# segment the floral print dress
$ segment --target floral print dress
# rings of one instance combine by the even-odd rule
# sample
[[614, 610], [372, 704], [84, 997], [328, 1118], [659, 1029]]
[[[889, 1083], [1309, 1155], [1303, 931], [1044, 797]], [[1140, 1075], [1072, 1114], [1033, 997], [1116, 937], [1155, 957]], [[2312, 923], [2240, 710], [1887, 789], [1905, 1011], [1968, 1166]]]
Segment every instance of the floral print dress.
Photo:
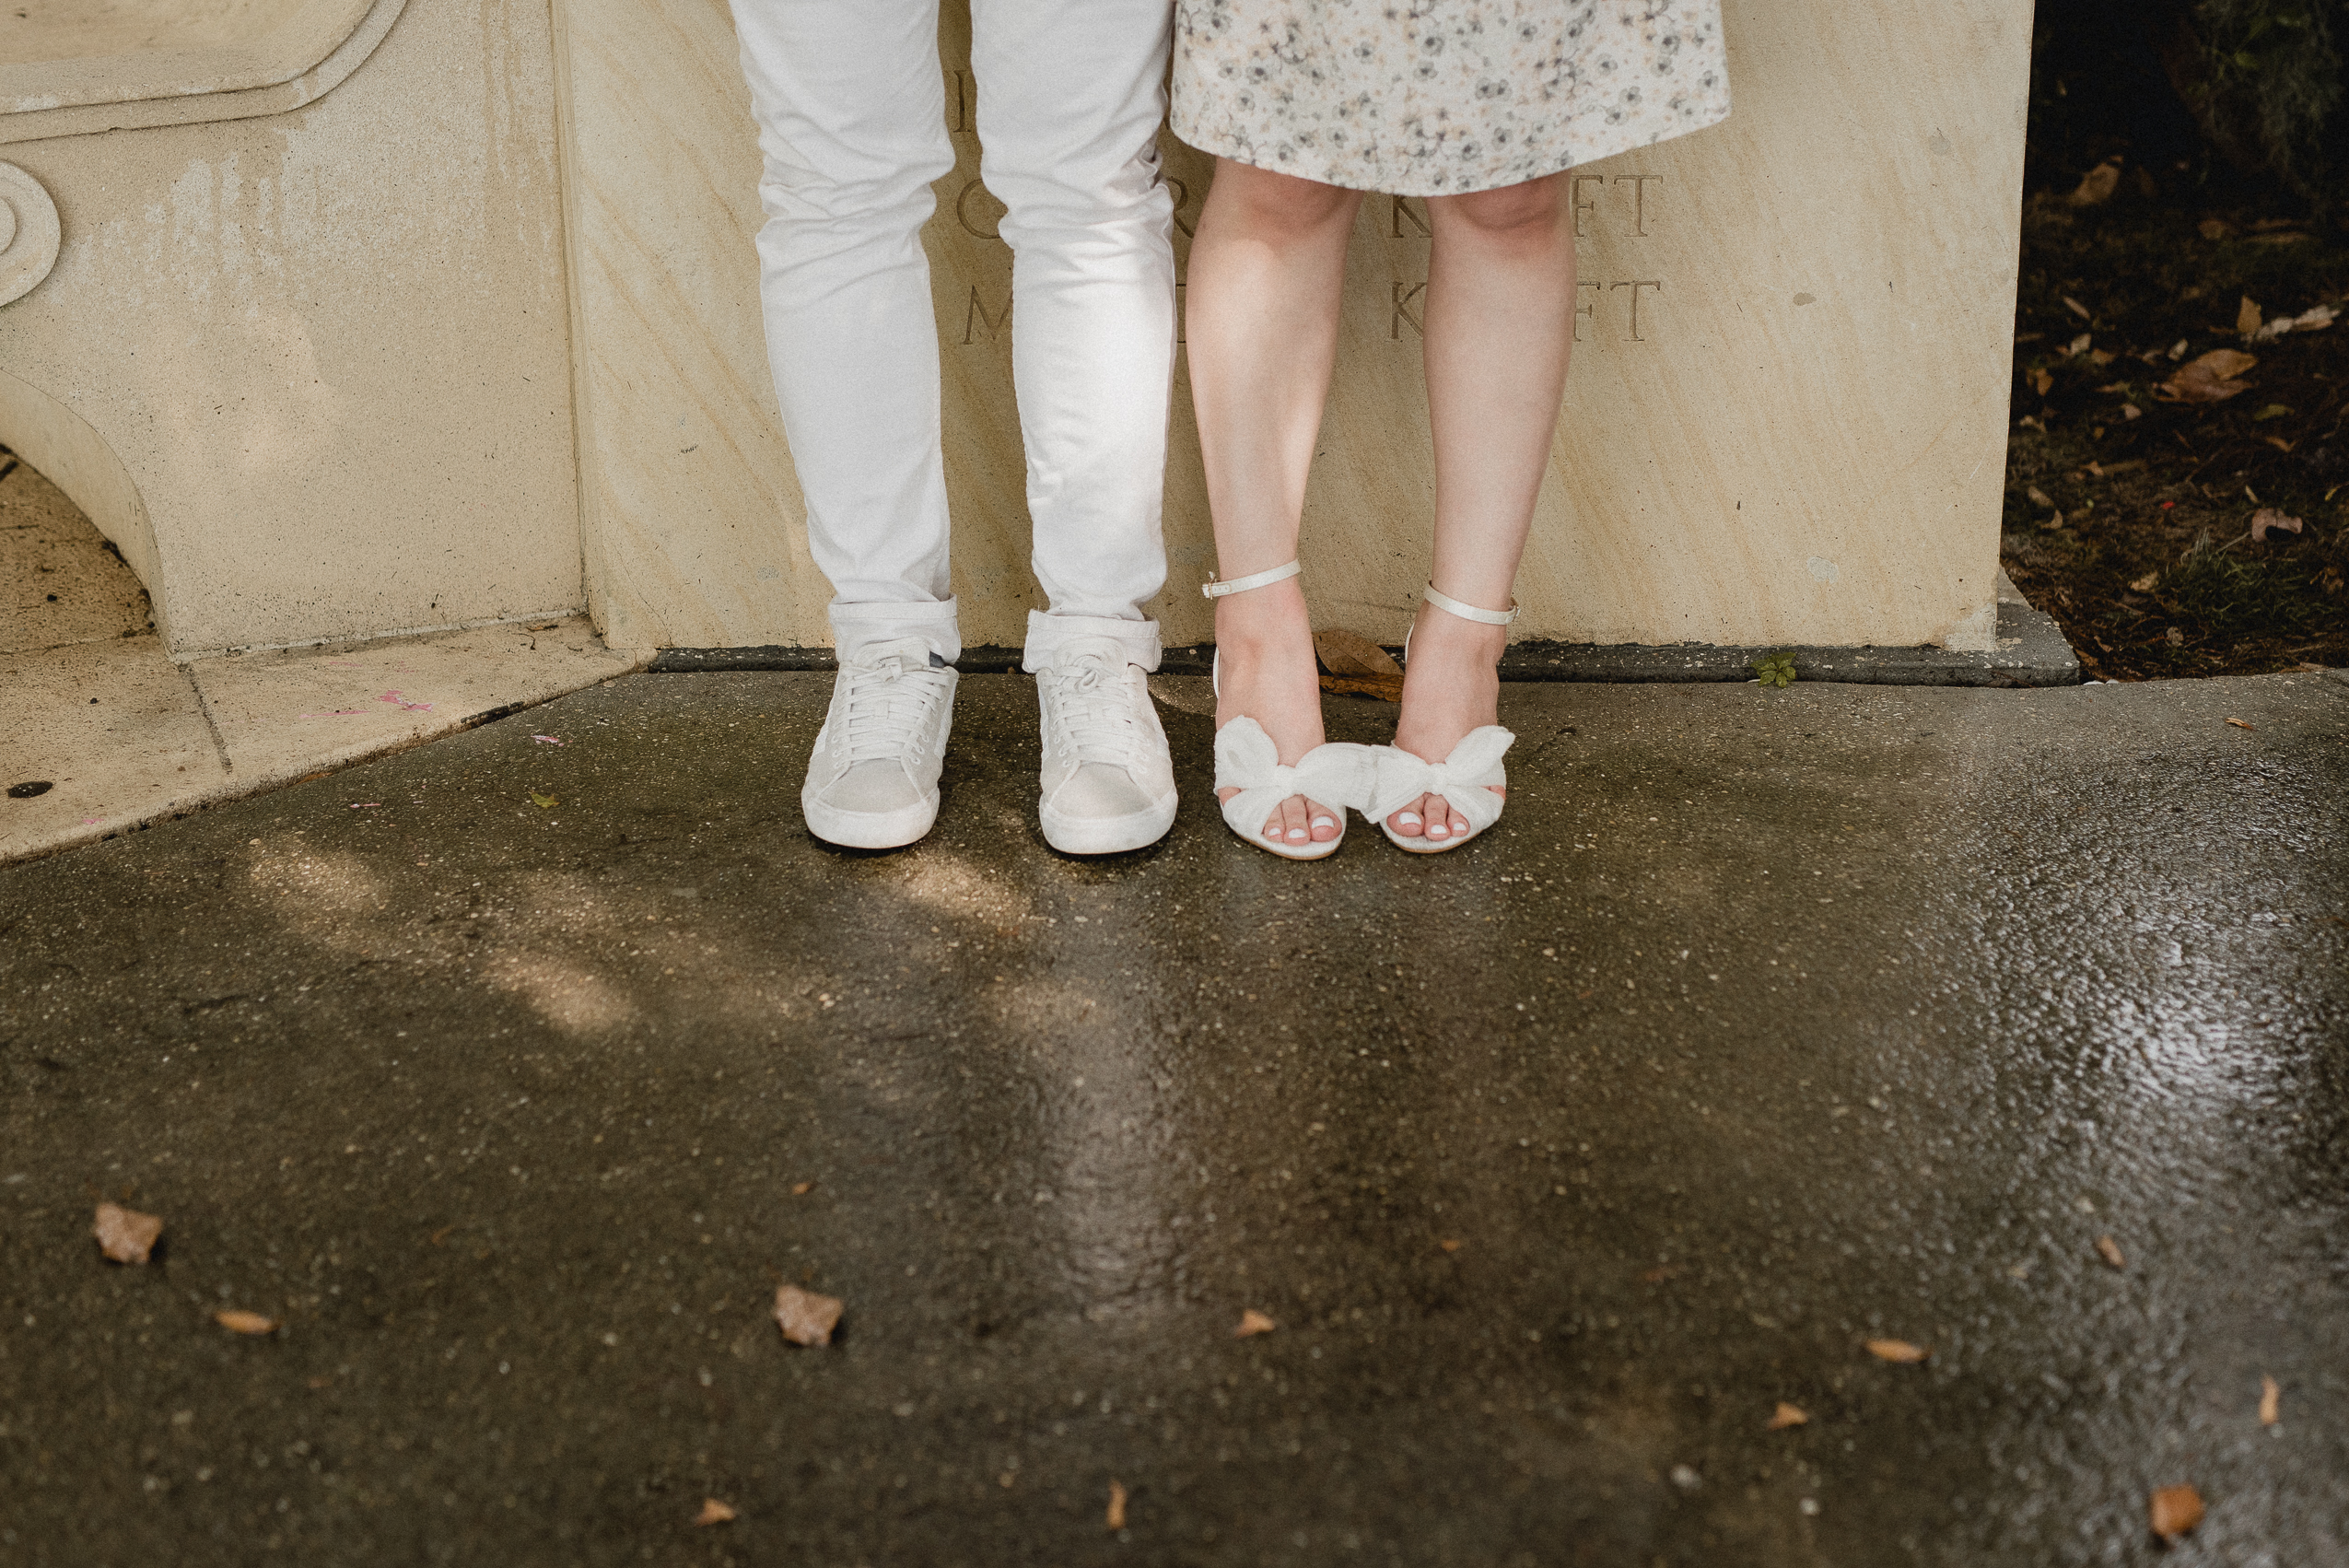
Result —
[[1719, 0], [1176, 0], [1172, 129], [1193, 146], [1245, 163], [1335, 185], [1408, 195], [1457, 194], [1505, 186], [1720, 123], [1731, 108]]

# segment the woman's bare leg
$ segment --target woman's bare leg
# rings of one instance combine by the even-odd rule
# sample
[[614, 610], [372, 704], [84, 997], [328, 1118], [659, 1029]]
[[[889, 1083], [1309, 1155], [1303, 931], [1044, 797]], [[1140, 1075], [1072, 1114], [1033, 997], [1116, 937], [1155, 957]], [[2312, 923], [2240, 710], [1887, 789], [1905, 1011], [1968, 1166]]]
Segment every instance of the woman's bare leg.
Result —
[[[1424, 356], [1435, 454], [1436, 506], [1432, 579], [1439, 591], [1476, 607], [1507, 609], [1555, 429], [1572, 341], [1576, 258], [1560, 175], [1495, 190], [1428, 201], [1433, 237], [1426, 299]], [[1472, 729], [1496, 721], [1499, 661], [1507, 628], [1467, 621], [1422, 603], [1415, 622], [1396, 744], [1429, 761], [1442, 761]], [[1438, 795], [1427, 795], [1386, 819], [1399, 835], [1442, 839], [1466, 831], [1468, 825]]]
[[[1306, 483], [1336, 351], [1345, 254], [1361, 193], [1220, 159], [1187, 262], [1186, 351], [1221, 575], [1235, 579], [1294, 559]], [[1221, 660], [1218, 724], [1247, 715], [1262, 725], [1289, 766], [1324, 740], [1318, 680], [1305, 602], [1297, 579], [1218, 599], [1215, 638]], [[1283, 802], [1266, 830], [1289, 842], [1326, 842], [1343, 828], [1339, 810], [1295, 797]]]

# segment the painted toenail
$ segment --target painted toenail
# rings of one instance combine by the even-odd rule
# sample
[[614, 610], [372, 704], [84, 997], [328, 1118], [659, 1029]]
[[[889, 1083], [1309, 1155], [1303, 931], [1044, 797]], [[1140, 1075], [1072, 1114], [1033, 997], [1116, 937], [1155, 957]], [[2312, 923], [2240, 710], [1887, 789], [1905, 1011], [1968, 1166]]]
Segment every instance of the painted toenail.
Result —
[[1427, 829], [1427, 835], [1432, 837], [1446, 837], [1449, 830], [1442, 824], [1431, 824]]
[[1332, 826], [1336, 825], [1334, 819], [1327, 816], [1317, 816], [1313, 819], [1312, 826], [1320, 827]]
[[1288, 837], [1292, 840], [1303, 839], [1306, 836], [1306, 829], [1293, 827], [1288, 830]]
[[1407, 812], [1399, 813], [1397, 819], [1399, 825], [1416, 825], [1420, 824], [1421, 819], [1416, 813]]

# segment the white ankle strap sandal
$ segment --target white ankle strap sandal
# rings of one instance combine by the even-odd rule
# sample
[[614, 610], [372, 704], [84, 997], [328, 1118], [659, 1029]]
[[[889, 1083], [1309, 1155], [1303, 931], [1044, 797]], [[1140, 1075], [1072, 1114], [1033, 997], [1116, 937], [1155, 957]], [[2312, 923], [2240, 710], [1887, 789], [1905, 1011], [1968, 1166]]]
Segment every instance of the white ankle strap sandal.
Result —
[[[1487, 725], [1469, 731], [1442, 763], [1432, 763], [1393, 745], [1377, 746], [1372, 798], [1362, 810], [1396, 846], [1412, 853], [1436, 853], [1460, 847], [1499, 820], [1505, 802], [1492, 789], [1507, 785], [1502, 759], [1515, 736], [1501, 725]], [[1398, 835], [1386, 818], [1429, 793], [1443, 798], [1469, 825], [1466, 832], [1441, 839]], [[1437, 591], [1431, 581], [1424, 593], [1425, 602], [1448, 614], [1480, 625], [1509, 626], [1520, 612], [1514, 603], [1506, 611], [1488, 610], [1467, 604]], [[1404, 650], [1408, 661], [1408, 635]]]
[[[1315, 860], [1337, 852], [1344, 839], [1348, 808], [1359, 810], [1369, 796], [1374, 778], [1376, 748], [1351, 743], [1326, 743], [1310, 750], [1292, 766], [1279, 764], [1277, 746], [1256, 719], [1242, 715], [1221, 727], [1214, 737], [1215, 789], [1238, 791], [1220, 805], [1226, 825], [1242, 840], [1284, 859]], [[1283, 802], [1296, 796], [1328, 804], [1337, 813], [1338, 835], [1325, 842], [1291, 842], [1267, 835], [1264, 825]], [[1301, 564], [1294, 560], [1279, 567], [1227, 581], [1210, 580], [1202, 586], [1203, 596], [1212, 600], [1283, 581], [1300, 575]], [[1220, 696], [1220, 651], [1211, 682]]]
[[1270, 585], [1301, 575], [1301, 562], [1292, 559], [1290, 563], [1228, 581], [1220, 581], [1211, 576], [1202, 586], [1203, 596], [1210, 600]]

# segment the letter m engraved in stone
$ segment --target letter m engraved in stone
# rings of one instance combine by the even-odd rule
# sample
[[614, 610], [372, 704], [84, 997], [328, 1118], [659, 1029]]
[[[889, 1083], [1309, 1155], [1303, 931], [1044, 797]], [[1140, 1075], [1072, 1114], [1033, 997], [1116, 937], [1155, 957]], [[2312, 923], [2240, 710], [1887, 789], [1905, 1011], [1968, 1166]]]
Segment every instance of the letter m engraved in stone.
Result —
[[1390, 322], [1390, 340], [1399, 341], [1402, 329], [1408, 323], [1416, 333], [1423, 334], [1423, 323], [1412, 308], [1413, 303], [1423, 294], [1427, 286], [1424, 282], [1408, 286], [1399, 280], [1392, 283], [1392, 314]]
[[991, 342], [1009, 320], [1011, 306], [1009, 298], [999, 314], [991, 314], [987, 310], [977, 287], [973, 286], [970, 291], [963, 345], [971, 345], [975, 340], [977, 328], [984, 326]]

